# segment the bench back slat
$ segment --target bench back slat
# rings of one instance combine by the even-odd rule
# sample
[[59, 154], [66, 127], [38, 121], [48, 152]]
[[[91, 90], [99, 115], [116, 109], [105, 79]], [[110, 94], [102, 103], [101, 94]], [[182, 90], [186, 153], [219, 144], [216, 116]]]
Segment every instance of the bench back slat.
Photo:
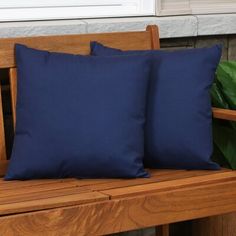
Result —
[[[146, 31], [131, 32], [111, 33], [96, 34], [74, 35], [47, 36], [35, 37], [12, 38], [0, 39], [0, 68], [9, 68], [10, 91], [13, 122], [15, 128], [16, 116], [16, 109], [17, 87], [17, 71], [15, 63], [14, 46], [17, 43], [23, 44], [38, 49], [59, 52], [87, 55], [90, 51], [90, 41], [97, 41], [111, 47], [127, 50], [140, 50], [159, 49], [160, 47], [158, 27], [153, 25], [147, 27]], [[6, 162], [1, 161], [6, 159], [5, 139], [3, 118], [2, 111], [0, 111], [0, 138], [1, 142], [0, 151], [0, 176], [2, 176], [6, 168]], [[2, 109], [2, 101], [0, 104], [0, 110]]]
[[49, 36], [14, 38], [0, 39], [0, 68], [6, 68], [15, 67], [14, 46], [17, 43], [23, 44], [33, 48], [51, 51], [85, 55], [90, 53], [90, 48], [89, 43], [92, 41], [98, 41], [105, 44], [105, 45], [126, 50], [143, 50], [154, 49], [152, 48], [158, 49], [159, 42], [158, 34], [156, 35], [157, 30], [156, 26], [149, 26], [146, 31], [136, 32], [127, 32], [113, 33], [95, 34], [73, 35]]
[[17, 88], [17, 72], [16, 68], [10, 68], [9, 73], [10, 87], [11, 103], [12, 110], [13, 126], [15, 130], [16, 114], [16, 104]]
[[160, 39], [158, 27], [154, 25], [148, 25], [146, 29], [146, 31], [150, 32], [151, 38], [151, 49], [158, 50], [156, 49], [160, 49]]
[[2, 104], [1, 87], [1, 83], [0, 86], [0, 161], [2, 160], [6, 160], [6, 150], [5, 139], [4, 122], [3, 113]]

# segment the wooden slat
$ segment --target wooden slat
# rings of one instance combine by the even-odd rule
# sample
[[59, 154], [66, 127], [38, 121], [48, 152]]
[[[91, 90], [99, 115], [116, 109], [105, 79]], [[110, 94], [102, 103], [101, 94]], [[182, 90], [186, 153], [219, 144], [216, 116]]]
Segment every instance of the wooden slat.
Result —
[[83, 180], [73, 179], [43, 179], [37, 180], [17, 181], [5, 181], [2, 179], [0, 179], [0, 189], [3, 190], [22, 189], [20, 188], [32, 187], [36, 186], [39, 187], [42, 185], [50, 185], [59, 184], [63, 185], [63, 183], [66, 184], [68, 183], [72, 185], [72, 184], [77, 186], [78, 187], [85, 187], [90, 188], [90, 184], [91, 186], [99, 184], [108, 183], [116, 181], [120, 181], [122, 180], [108, 179], [87, 179]]
[[0, 179], [0, 189], [7, 190], [15, 189], [19, 188], [23, 188], [27, 187], [36, 186], [52, 184], [62, 183], [75, 181], [75, 179], [71, 179], [70, 178], [66, 179], [46, 179], [32, 180], [22, 181], [18, 180], [6, 181], [4, 179]]
[[64, 207], [57, 209], [48, 210], [3, 217], [0, 217], [0, 235], [17, 235], [21, 236], [42, 235], [48, 236], [53, 235], [102, 235], [154, 226], [167, 224], [173, 222], [183, 221], [189, 219], [193, 219], [236, 211], [236, 180], [232, 181], [227, 181], [217, 184], [211, 184], [204, 186], [194, 186], [186, 187], [177, 191], [167, 191], [128, 198], [124, 198], [89, 204], [77, 205], [70, 207]]
[[134, 32], [112, 33], [96, 34], [74, 35], [46, 36], [36, 37], [11, 38], [5, 39], [0, 39], [0, 68], [8, 68], [15, 67], [14, 50], [14, 45], [17, 43], [23, 44], [33, 48], [51, 51], [60, 52], [70, 53], [75, 54], [89, 54], [90, 50], [90, 46], [89, 45], [90, 41], [97, 41], [105, 44], [105, 45], [126, 50], [142, 50], [151, 49], [151, 35], [149, 31], [143, 31], [141, 32]]
[[[14, 203], [16, 207], [23, 202], [34, 201], [39, 201], [42, 199], [54, 197], [59, 196], [65, 196], [77, 193], [87, 192], [92, 190], [93, 191], [96, 189], [102, 189], [113, 188], [109, 191], [101, 191], [102, 194], [109, 195], [112, 199], [114, 196], [109, 193], [111, 192], [114, 193], [114, 188], [119, 191], [121, 190], [126, 192], [127, 196], [131, 196], [130, 192], [132, 188], [132, 195], [136, 195], [143, 194], [143, 190], [145, 193], [150, 193], [160, 191], [165, 191], [170, 189], [177, 188], [182, 185], [191, 182], [192, 186], [194, 181], [190, 181], [191, 176], [201, 175], [201, 179], [204, 174], [213, 175], [215, 178], [206, 176], [207, 180], [212, 179], [216, 180], [215, 173], [214, 171], [185, 171], [163, 170], [158, 174], [158, 169], [155, 176], [149, 179], [120, 180], [78, 180], [74, 179], [56, 180], [44, 180], [22, 181], [9, 181], [11, 182], [4, 181], [0, 182], [0, 206], [5, 204], [3, 214], [7, 213], [6, 212], [6, 207]], [[188, 177], [189, 177], [189, 181], [184, 180], [180, 180], [180, 185], [176, 184], [178, 177], [186, 178], [186, 173]], [[19, 212], [25, 212], [29, 210], [28, 205], [27, 205], [26, 209], [20, 208]], [[154, 182], [153, 186], [148, 183], [141, 185], [146, 180]], [[228, 179], [230, 177], [227, 172], [225, 173], [223, 171], [224, 175], [220, 179], [224, 179], [226, 173], [227, 174]], [[167, 184], [162, 184], [168, 180], [170, 175], [171, 177], [173, 181], [167, 181]], [[125, 186], [133, 186], [135, 187], [123, 188]], [[198, 178], [195, 182], [201, 183]], [[158, 182], [158, 178], [162, 181], [164, 182]], [[142, 191], [138, 191], [141, 187]]]
[[13, 120], [13, 126], [15, 130], [16, 114], [16, 106], [17, 90], [17, 72], [16, 68], [10, 68], [9, 72], [10, 88], [11, 100], [11, 104]]
[[[77, 182], [78, 181], [74, 181], [56, 182], [56, 181], [53, 183], [49, 183], [38, 185], [25, 186], [21, 188], [15, 188], [17, 189], [12, 188], [8, 189], [1, 188], [3, 191], [0, 192], [0, 200], [1, 202], [1, 198], [8, 197], [13, 195], [15, 196], [24, 194], [28, 194], [38, 192], [38, 193], [46, 191], [51, 191], [60, 189], [64, 189], [74, 187], [78, 187]], [[21, 183], [19, 183], [19, 186], [21, 186]]]
[[44, 198], [38, 198], [31, 200], [27, 200], [20, 202], [4, 204], [0, 205], [0, 215], [12, 214], [12, 213], [16, 214], [17, 213], [33, 211], [37, 211], [43, 209], [49, 209], [75, 205], [88, 203], [100, 201], [108, 200], [108, 196], [102, 194], [97, 192], [88, 192], [86, 193], [70, 194], [63, 196], [50, 197], [48, 196]]
[[236, 110], [232, 110], [217, 108], [213, 108], [213, 117], [219, 119], [234, 121], [236, 121]]
[[[168, 170], [164, 172], [159, 172], [159, 170], [156, 170], [151, 178], [145, 178], [128, 180], [124, 180], [109, 182], [92, 184], [92, 183], [88, 186], [91, 190], [98, 191], [108, 190], [113, 189], [117, 189], [126, 187], [137, 186], [147, 184], [164, 182], [167, 181], [185, 179], [190, 178], [198, 176], [204, 176], [211, 175], [215, 174], [216, 172], [212, 171], [186, 171], [184, 170], [180, 171], [172, 170]], [[218, 172], [217, 173], [222, 173], [230, 171], [228, 170], [222, 170]]]
[[[99, 191], [112, 189], [117, 188], [121, 188], [134, 186], [153, 183], [157, 183], [174, 180], [190, 178], [200, 176], [215, 175], [216, 171], [196, 171], [174, 170], [149, 170], [152, 174], [152, 178], [125, 179], [84, 179], [80, 180], [74, 179], [48, 180], [42, 179], [44, 180], [17, 181], [5, 181], [0, 178], [0, 189], [5, 192], [9, 193], [17, 193], [22, 191], [22, 189], [32, 189], [29, 191], [34, 191], [34, 190], [38, 191], [45, 188], [45, 186], [50, 189], [50, 186], [54, 186], [54, 188], [58, 187], [69, 187], [74, 186], [81, 187], [85, 187], [93, 191]], [[219, 173], [231, 172], [230, 170], [225, 169], [216, 172]]]
[[1, 83], [0, 86], [0, 161], [2, 160], [6, 160], [6, 149], [5, 140], [4, 123], [3, 117], [2, 102], [1, 87]]
[[[13, 181], [7, 182], [0, 179], [0, 189], [10, 189], [23, 188], [29, 186], [34, 186], [44, 184], [57, 183], [63, 181], [63, 182], [68, 181], [76, 181], [77, 186], [83, 187], [87, 187], [94, 191], [103, 190], [132, 186], [136, 186], [136, 185], [153, 183], [171, 180], [175, 180], [185, 178], [189, 178], [199, 176], [211, 175], [216, 173], [215, 171], [199, 170], [188, 171], [184, 170], [167, 170], [151, 169], [146, 171], [151, 173], [151, 178], [124, 179], [84, 179], [78, 180], [74, 179], [54, 180], [44, 180], [46, 179], [41, 180], [19, 181]], [[4, 175], [7, 168], [7, 162], [4, 163], [0, 162], [0, 175]], [[220, 170], [222, 171], [216, 171], [219, 172], [221, 173], [228, 172], [231, 170], [225, 169]]]
[[200, 176], [189, 178], [183, 178], [178, 180], [164, 181], [159, 183], [155, 183], [139, 185], [130, 187], [118, 188], [113, 188], [115, 189], [100, 191], [103, 193], [109, 195], [112, 199], [119, 198], [129, 197], [134, 196], [140, 194], [147, 194], [155, 192], [170, 190], [178, 190], [185, 187], [190, 186], [196, 186], [205, 185], [211, 183], [222, 183], [225, 181], [231, 180], [235, 180], [236, 182], [236, 172], [232, 171], [230, 172], [222, 173], [218, 173], [210, 175], [204, 176]]
[[151, 45], [152, 49], [156, 50], [159, 49], [160, 49], [160, 42], [159, 31], [158, 26], [154, 25], [149, 25], [146, 30], [150, 32], [151, 34]]
[[48, 189], [50, 190], [43, 189], [45, 190], [40, 190], [39, 192], [35, 191], [23, 193], [17, 193], [16, 195], [12, 194], [11, 194], [6, 197], [0, 197], [0, 206], [6, 204], [16, 203], [43, 199], [61, 196], [65, 196], [69, 195], [82, 193], [87, 192], [91, 192], [90, 190], [85, 187], [67, 187], [69, 188]]

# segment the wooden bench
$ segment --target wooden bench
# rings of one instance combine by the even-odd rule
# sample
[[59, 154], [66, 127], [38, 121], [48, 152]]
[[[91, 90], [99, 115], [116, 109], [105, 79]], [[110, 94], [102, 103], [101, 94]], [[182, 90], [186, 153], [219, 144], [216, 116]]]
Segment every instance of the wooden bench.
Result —
[[[121, 180], [117, 179], [92, 179], [78, 180], [74, 179], [52, 180], [15, 181], [7, 182], [0, 178], [0, 235], [11, 236], [58, 235], [62, 236], [71, 235], [102, 235], [138, 229], [157, 225], [157, 236], [168, 236], [168, 224], [176, 222], [229, 213], [236, 211], [236, 172], [225, 169], [219, 171], [196, 171], [174, 170], [150, 170], [152, 177], [148, 179]], [[146, 31], [140, 32], [108, 33], [104, 34], [74, 35], [0, 39], [0, 68], [9, 69], [10, 88], [11, 94], [13, 119], [15, 123], [16, 89], [17, 77], [14, 58], [14, 43], [21, 43], [31, 47], [53, 51], [81, 54], [89, 54], [89, 41], [98, 41], [112, 47], [128, 50], [160, 49], [158, 30], [157, 26], [148, 26]], [[0, 176], [4, 175], [8, 162], [6, 156], [4, 127], [1, 96], [0, 99]], [[214, 108], [213, 113], [216, 118], [236, 121], [236, 111], [223, 110]]]

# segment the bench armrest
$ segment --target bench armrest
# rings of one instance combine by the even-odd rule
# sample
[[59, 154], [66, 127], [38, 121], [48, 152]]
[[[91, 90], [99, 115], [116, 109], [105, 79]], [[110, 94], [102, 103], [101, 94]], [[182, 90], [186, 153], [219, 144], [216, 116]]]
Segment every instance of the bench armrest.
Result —
[[236, 121], [236, 110], [232, 110], [219, 108], [214, 108], [214, 107], [212, 108], [213, 116], [214, 118], [221, 119], [225, 120]]

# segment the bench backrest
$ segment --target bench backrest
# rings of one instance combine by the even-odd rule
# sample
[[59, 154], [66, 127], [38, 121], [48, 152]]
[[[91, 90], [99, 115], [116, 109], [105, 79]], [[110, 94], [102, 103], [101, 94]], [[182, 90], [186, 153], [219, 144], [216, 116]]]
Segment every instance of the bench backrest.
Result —
[[[15, 43], [20, 43], [34, 48], [57, 52], [63, 52], [75, 54], [80, 54], [85, 55], [90, 53], [90, 41], [98, 41], [108, 46], [125, 50], [141, 50], [158, 49], [160, 48], [159, 35], [157, 26], [147, 26], [146, 31], [136, 32], [106, 33], [98, 34], [70, 35], [50, 36], [32, 37], [14, 38], [0, 39], [0, 69], [5, 68], [9, 69], [10, 89], [13, 120], [15, 126], [16, 115], [15, 108], [16, 110], [17, 72], [15, 63], [14, 48]], [[6, 169], [7, 163], [5, 139], [4, 123], [2, 105], [1, 92], [0, 95], [0, 176], [4, 174]]]

